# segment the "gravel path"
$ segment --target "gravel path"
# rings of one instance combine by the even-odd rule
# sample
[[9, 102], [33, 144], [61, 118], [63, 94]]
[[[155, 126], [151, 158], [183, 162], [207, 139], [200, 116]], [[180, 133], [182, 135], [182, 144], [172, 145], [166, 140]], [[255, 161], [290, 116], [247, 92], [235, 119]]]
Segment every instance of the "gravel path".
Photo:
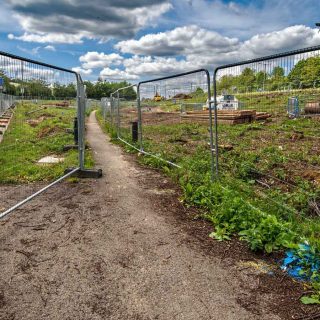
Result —
[[[281, 319], [267, 310], [268, 296], [254, 302], [255, 308], [251, 309], [238, 302], [248, 294], [234, 268], [228, 266], [218, 257], [206, 254], [172, 215], [171, 208], [163, 205], [159, 197], [174, 197], [176, 192], [162, 175], [149, 169], [141, 169], [128, 160], [119, 147], [111, 144], [98, 126], [94, 113], [89, 117], [87, 138], [94, 152], [97, 167], [103, 168], [103, 179], [82, 181], [74, 184], [64, 183], [52, 189], [17, 211], [0, 223], [0, 319], [122, 319], [160, 319], [164, 320], [179, 319], [192, 320], [199, 319], [236, 320], [267, 319]], [[150, 187], [152, 180], [161, 182], [162, 188]]]

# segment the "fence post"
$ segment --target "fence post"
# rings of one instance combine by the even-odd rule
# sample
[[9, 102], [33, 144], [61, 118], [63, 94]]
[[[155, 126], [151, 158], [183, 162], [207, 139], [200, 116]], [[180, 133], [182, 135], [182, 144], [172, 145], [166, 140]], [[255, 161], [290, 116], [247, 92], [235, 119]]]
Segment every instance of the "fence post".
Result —
[[142, 131], [142, 115], [140, 101], [140, 82], [137, 86], [137, 100], [138, 118], [138, 139], [141, 153], [143, 150]]
[[216, 68], [214, 72], [213, 80], [214, 92], [214, 122], [215, 134], [214, 132], [215, 138], [215, 164], [216, 174], [216, 178], [218, 178], [219, 174], [219, 155], [218, 136], [218, 122], [217, 115], [218, 117], [217, 110], [217, 82], [216, 80], [218, 68]]
[[117, 137], [119, 140], [120, 136], [120, 105], [119, 92], [117, 89]]
[[101, 98], [100, 103], [101, 108], [103, 112], [103, 118], [105, 124], [106, 122], [106, 100], [103, 98]]
[[[209, 123], [210, 129], [209, 127], [210, 135], [210, 141], [211, 161], [211, 174], [212, 180], [215, 180], [215, 161], [214, 161], [216, 150], [216, 145], [214, 149], [213, 138], [213, 124], [212, 117], [211, 98], [210, 78], [210, 75], [208, 71], [206, 71], [207, 81], [208, 88], [207, 90], [208, 94], [208, 98], [209, 118]], [[216, 115], [215, 113], [215, 117], [216, 119]]]
[[77, 108], [78, 124], [78, 142], [79, 160], [79, 164], [80, 170], [84, 170], [85, 150], [84, 142], [85, 124], [85, 107], [86, 101], [85, 92], [85, 88], [80, 75], [78, 73], [77, 76], [77, 98], [78, 104]]
[[113, 127], [113, 118], [114, 106], [113, 95], [111, 92], [110, 97], [110, 125], [112, 129]]
[[4, 93], [0, 92], [1, 97], [0, 100], [0, 116], [1, 116], [4, 110], [3, 109], [3, 94]]

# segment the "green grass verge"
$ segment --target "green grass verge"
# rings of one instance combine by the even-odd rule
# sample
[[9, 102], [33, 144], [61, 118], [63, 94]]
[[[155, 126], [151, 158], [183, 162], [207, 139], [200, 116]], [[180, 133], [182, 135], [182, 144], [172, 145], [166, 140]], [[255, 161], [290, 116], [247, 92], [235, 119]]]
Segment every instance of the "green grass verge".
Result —
[[[73, 134], [67, 133], [66, 129], [73, 128], [73, 119], [77, 110], [70, 108], [65, 109], [52, 107], [37, 111], [28, 115], [28, 112], [39, 109], [39, 106], [31, 103], [19, 103], [14, 110], [14, 115], [0, 145], [0, 166], [1, 168], [0, 183], [26, 183], [38, 181], [49, 181], [61, 176], [66, 168], [78, 166], [78, 152], [74, 150], [63, 152], [63, 145], [73, 144]], [[41, 165], [36, 162], [47, 155], [56, 155], [65, 159], [64, 162], [57, 164]], [[86, 166], [92, 166], [93, 162], [91, 153], [87, 151], [86, 158]]]

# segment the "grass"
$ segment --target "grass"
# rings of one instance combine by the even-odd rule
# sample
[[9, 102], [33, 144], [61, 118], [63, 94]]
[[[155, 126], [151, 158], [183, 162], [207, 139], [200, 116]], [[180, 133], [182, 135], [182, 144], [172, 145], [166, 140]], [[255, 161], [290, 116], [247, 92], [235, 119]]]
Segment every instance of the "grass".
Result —
[[[77, 150], [63, 151], [63, 146], [73, 144], [73, 135], [66, 131], [73, 128], [73, 121], [76, 110], [72, 108], [60, 108], [50, 107], [35, 112], [28, 115], [28, 112], [39, 109], [39, 106], [31, 103], [19, 103], [14, 110], [14, 115], [7, 131], [5, 132], [3, 140], [0, 144], [0, 162], [1, 170], [0, 183], [26, 183], [38, 181], [49, 181], [61, 176], [66, 168], [78, 166], [78, 154]], [[41, 165], [36, 162], [47, 155], [56, 155], [65, 159], [63, 163], [46, 165]], [[86, 163], [87, 166], [92, 166], [93, 162], [91, 154], [87, 152]]]

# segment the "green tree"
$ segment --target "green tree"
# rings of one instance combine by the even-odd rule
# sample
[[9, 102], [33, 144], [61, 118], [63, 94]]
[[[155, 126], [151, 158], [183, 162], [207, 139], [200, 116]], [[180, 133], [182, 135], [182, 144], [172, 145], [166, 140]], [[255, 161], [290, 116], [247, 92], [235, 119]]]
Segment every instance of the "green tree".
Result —
[[259, 71], [256, 75], [256, 88], [261, 90], [265, 90], [266, 85], [267, 87], [268, 79], [268, 74], [264, 71]]
[[53, 89], [53, 93], [54, 97], [59, 98], [72, 98], [76, 97], [76, 89], [75, 85], [71, 83], [67, 85], [62, 85], [58, 83], [55, 83]]
[[270, 90], [275, 90], [281, 88], [286, 82], [285, 72], [283, 68], [279, 66], [278, 66], [274, 68], [271, 74], [270, 83]]
[[320, 57], [311, 57], [306, 59], [299, 61], [290, 72], [288, 76], [288, 80], [292, 83], [294, 88], [300, 87], [305, 88], [309, 88], [315, 86], [320, 87]]
[[250, 68], [249, 69], [248, 67], [243, 70], [241, 75], [238, 78], [238, 85], [240, 88], [240, 89], [242, 92], [251, 91], [255, 88], [255, 83], [256, 79], [254, 71]]
[[230, 93], [232, 89], [235, 85], [236, 81], [236, 77], [232, 75], [225, 75], [221, 77], [217, 84], [217, 89], [219, 93], [227, 92]]

